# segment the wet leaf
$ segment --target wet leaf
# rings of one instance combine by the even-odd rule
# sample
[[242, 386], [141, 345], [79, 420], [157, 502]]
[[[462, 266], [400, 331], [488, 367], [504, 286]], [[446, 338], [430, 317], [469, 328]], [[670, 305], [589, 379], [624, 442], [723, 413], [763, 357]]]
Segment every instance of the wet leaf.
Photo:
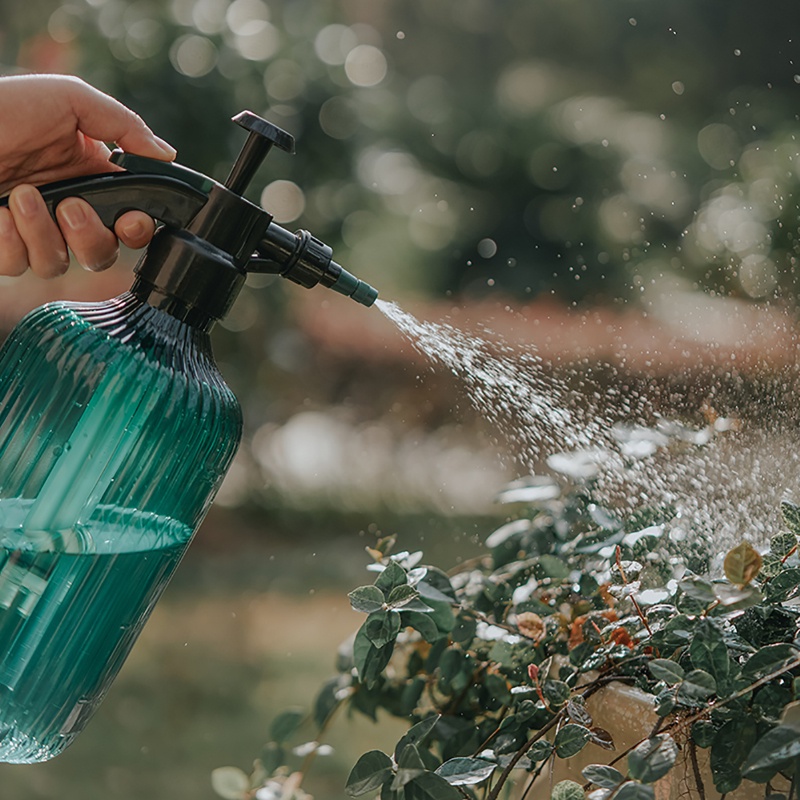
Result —
[[742, 677], [752, 682], [779, 670], [785, 665], [795, 660], [798, 652], [788, 644], [783, 643], [762, 647], [745, 663], [742, 669]]
[[598, 726], [591, 726], [590, 731], [591, 736], [589, 740], [593, 743], [606, 750], [612, 751], [616, 749], [612, 736], [608, 731]]
[[782, 517], [784, 522], [793, 534], [800, 537], [800, 506], [789, 500], [783, 500], [780, 505]]
[[586, 766], [582, 771], [582, 775], [587, 781], [592, 783], [601, 788], [611, 789], [615, 788], [625, 781], [624, 775], [612, 766], [601, 764], [594, 764]]
[[348, 594], [353, 610], [369, 614], [382, 609], [385, 601], [385, 597], [382, 591], [375, 585], [359, 587]]
[[394, 754], [395, 760], [399, 762], [406, 747], [414, 745], [422, 744], [440, 719], [440, 715], [433, 715], [411, 727], [397, 743]]
[[457, 757], [447, 761], [438, 768], [435, 773], [446, 780], [450, 784], [455, 786], [462, 785], [476, 785], [486, 780], [496, 769], [497, 765], [484, 759], [465, 757]]
[[554, 741], [555, 751], [557, 756], [564, 759], [572, 757], [582, 750], [589, 740], [591, 736], [589, 729], [584, 726], [572, 723], [563, 726], [558, 732]]
[[463, 800], [462, 794], [444, 779], [432, 772], [424, 772], [406, 785], [402, 800]]
[[395, 611], [378, 611], [370, 615], [364, 624], [363, 629], [370, 642], [377, 648], [381, 648], [393, 641], [394, 642], [401, 628], [401, 621], [400, 614]]
[[686, 674], [683, 680], [678, 687], [676, 699], [679, 704], [692, 707], [702, 705], [712, 696], [716, 693], [717, 688], [715, 679], [707, 671], [696, 669]]
[[758, 781], [768, 780], [781, 768], [789, 763], [800, 755], [800, 731], [797, 727], [785, 725], [778, 725], [759, 739], [750, 752], [742, 768], [742, 772], [745, 777]]
[[693, 576], [680, 581], [678, 585], [681, 591], [690, 597], [707, 606], [716, 600], [716, 596], [713, 585], [710, 581], [696, 576]]
[[684, 669], [677, 663], [667, 659], [654, 659], [648, 663], [648, 667], [653, 677], [670, 685], [678, 683], [684, 676]]
[[361, 756], [351, 771], [346, 783], [345, 792], [350, 797], [358, 797], [381, 787], [393, 775], [392, 762], [389, 756], [379, 750], [372, 750]]
[[726, 578], [732, 583], [739, 586], [746, 586], [755, 578], [761, 568], [762, 560], [761, 556], [749, 542], [745, 541], [728, 552], [724, 558], [723, 567]]
[[412, 610], [422, 611], [423, 609], [432, 610], [431, 608], [423, 603], [420, 607], [411, 608], [410, 604], [420, 596], [418, 591], [409, 584], [404, 584], [394, 588], [389, 594], [386, 600], [387, 605], [392, 609], [408, 608]]
[[398, 564], [394, 561], [391, 561], [386, 568], [380, 574], [375, 582], [375, 586], [379, 589], [387, 596], [397, 587], [408, 584], [408, 577], [406, 571]]
[[726, 644], [719, 626], [712, 619], [704, 619], [699, 622], [689, 648], [689, 653], [694, 667], [710, 674], [718, 684], [722, 681], [726, 681], [730, 673], [731, 661]]
[[635, 781], [628, 781], [621, 786], [613, 795], [614, 800], [654, 800], [655, 796], [654, 788], [650, 785], [646, 785]]
[[583, 698], [573, 698], [568, 701], [566, 708], [567, 713], [571, 721], [578, 723], [587, 727], [591, 727], [593, 723], [593, 719], [591, 715], [583, 702]]
[[770, 542], [770, 550], [773, 555], [781, 559], [788, 555], [797, 545], [797, 533], [793, 531], [783, 531], [771, 537]]
[[672, 737], [667, 734], [659, 734], [646, 740], [636, 747], [628, 756], [628, 767], [630, 776], [643, 783], [653, 783], [668, 773], [675, 763], [678, 755], [678, 748]]

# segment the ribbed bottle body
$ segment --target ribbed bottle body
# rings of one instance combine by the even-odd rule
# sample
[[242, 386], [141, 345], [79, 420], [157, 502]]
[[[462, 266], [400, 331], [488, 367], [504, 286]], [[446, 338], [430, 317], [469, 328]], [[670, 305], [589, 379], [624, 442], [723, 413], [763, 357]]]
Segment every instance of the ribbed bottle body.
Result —
[[0, 352], [0, 760], [22, 762], [44, 760], [61, 752], [83, 728], [115, 676], [208, 509], [237, 448], [241, 434], [241, 409], [214, 364], [207, 335], [128, 295], [97, 304], [54, 303], [33, 311], [16, 327]]

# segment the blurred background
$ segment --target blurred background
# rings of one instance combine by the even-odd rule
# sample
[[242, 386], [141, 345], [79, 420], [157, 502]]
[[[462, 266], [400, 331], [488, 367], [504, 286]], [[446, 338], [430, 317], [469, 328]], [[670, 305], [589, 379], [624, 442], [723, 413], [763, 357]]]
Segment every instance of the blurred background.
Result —
[[[766, 8], [741, 0], [649, 4], [634, 0], [159, 0], [0, 0], [1, 71], [74, 73], [126, 103], [179, 150], [179, 162], [223, 180], [245, 134], [229, 118], [246, 107], [293, 133], [298, 154], [273, 153], [253, 183], [251, 195], [288, 228], [307, 228], [334, 247], [336, 259], [420, 318], [497, 331], [513, 347], [540, 353], [547, 367], [579, 385], [584, 375], [650, 391], [655, 407], [690, 414], [746, 401], [755, 413], [793, 406], [797, 307], [800, 59], [800, 6], [780, 1]], [[213, 339], [221, 369], [245, 408], [245, 441], [214, 508], [105, 703], [77, 744], [52, 763], [27, 767], [0, 765], [1, 799], [213, 798], [209, 772], [228, 763], [247, 769], [266, 738], [270, 720], [288, 704], [306, 704], [333, 667], [336, 645], [360, 624], [344, 595], [367, 579], [364, 549], [380, 534], [398, 533], [402, 549], [424, 548], [429, 559], [446, 565], [468, 557], [502, 517], [492, 500], [505, 481], [520, 474], [508, 445], [474, 413], [453, 376], [430, 368], [382, 315], [326, 293], [254, 275]], [[0, 279], [0, 334], [4, 335], [27, 309], [49, 299], [105, 299], [128, 288], [136, 254], [124, 252], [118, 265], [100, 276], [74, 268], [57, 280]], [[342, 721], [329, 734], [335, 754], [318, 760], [307, 786], [319, 800], [335, 799], [357, 754], [393, 740], [391, 725]]]

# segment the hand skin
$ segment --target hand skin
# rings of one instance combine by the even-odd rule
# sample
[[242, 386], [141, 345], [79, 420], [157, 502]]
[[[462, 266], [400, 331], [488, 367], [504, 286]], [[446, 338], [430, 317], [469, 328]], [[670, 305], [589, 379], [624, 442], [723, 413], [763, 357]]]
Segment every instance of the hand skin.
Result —
[[103, 270], [115, 262], [118, 252], [118, 239], [131, 248], [144, 247], [153, 235], [155, 222], [146, 215], [135, 211], [124, 213], [116, 223], [114, 233], [105, 228], [89, 204], [78, 198], [69, 198], [59, 204], [56, 211], [58, 226], [52, 219], [39, 192], [34, 185], [79, 176], [119, 170], [107, 161], [111, 152], [103, 142], [112, 142], [129, 152], [165, 161], [174, 160], [177, 151], [152, 133], [139, 116], [114, 99], [74, 77], [49, 75], [0, 77], [0, 194], [10, 191], [8, 208], [0, 208], [0, 275], [17, 276], [29, 269], [45, 278], [63, 274], [69, 266], [68, 247], [83, 266], [92, 270]]

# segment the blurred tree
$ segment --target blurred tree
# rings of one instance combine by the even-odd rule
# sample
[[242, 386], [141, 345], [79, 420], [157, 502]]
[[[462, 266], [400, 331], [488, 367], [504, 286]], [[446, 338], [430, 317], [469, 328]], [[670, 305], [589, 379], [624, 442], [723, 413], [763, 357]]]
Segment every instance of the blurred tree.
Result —
[[24, 4], [2, 0], [1, 59], [22, 69], [74, 71], [135, 107], [161, 134], [178, 145], [182, 162], [221, 178], [242, 136], [227, 119], [244, 106], [265, 114], [300, 138], [297, 158], [275, 157], [262, 171], [255, 194], [284, 222], [307, 226], [331, 242], [354, 269], [385, 288], [486, 295], [490, 290], [525, 297], [551, 291], [566, 300], [612, 302], [637, 296], [665, 278], [753, 298], [794, 295], [798, 172], [796, 97], [800, 91], [799, 51], [791, 33], [800, 20], [800, 8], [782, 1], [763, 8], [738, 0], [643, 5], [636, 0], [544, 0], [534, 4], [517, 0], [340, 0], [325, 4], [302, 0], [134, 0], [37, 0]]

